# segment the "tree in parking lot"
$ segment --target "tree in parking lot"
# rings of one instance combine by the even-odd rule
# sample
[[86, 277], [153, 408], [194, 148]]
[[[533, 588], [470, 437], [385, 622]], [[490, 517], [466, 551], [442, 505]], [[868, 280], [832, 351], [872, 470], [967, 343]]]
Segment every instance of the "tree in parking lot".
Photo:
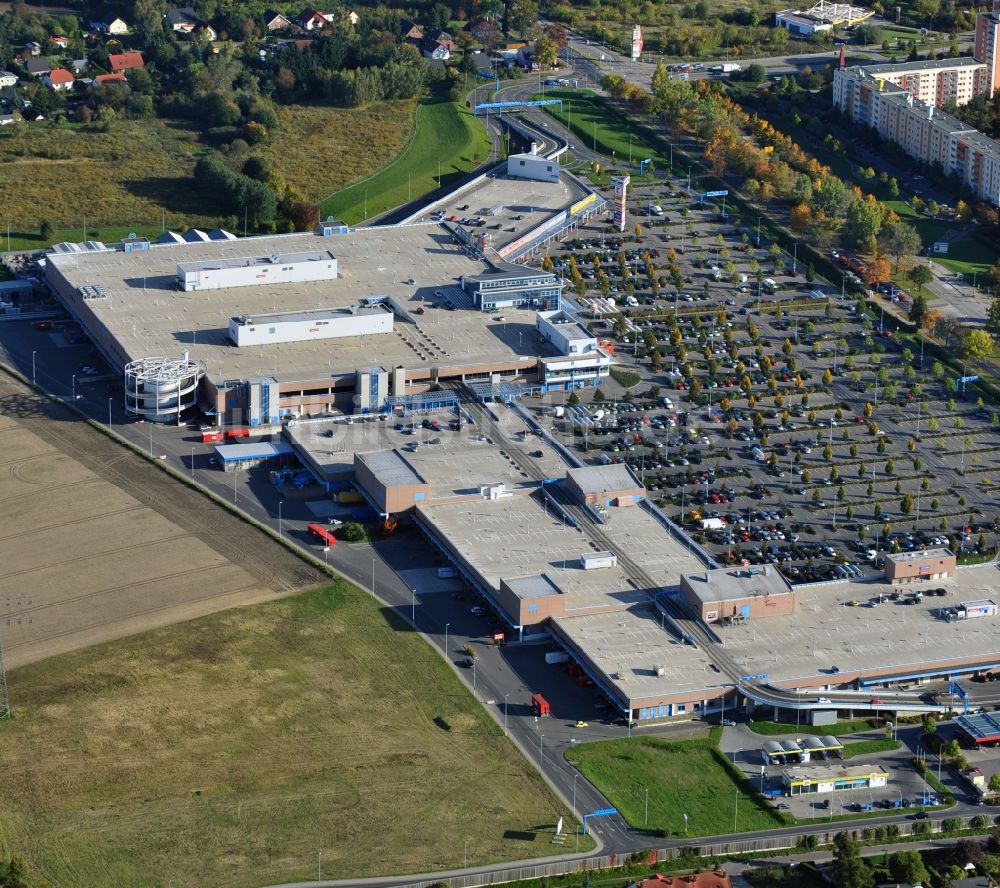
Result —
[[[917, 286], [918, 291], [922, 290], [924, 286], [930, 282], [933, 278], [933, 274], [929, 267], [921, 263], [916, 265], [908, 271], [907, 276], [910, 281]], [[911, 309], [911, 318], [912, 316], [912, 307]]]
[[991, 335], [988, 331], [979, 329], [972, 329], [967, 332], [962, 343], [962, 350], [964, 355], [968, 358], [980, 359], [988, 357], [993, 354], [994, 343]]
[[925, 715], [922, 720], [922, 732], [929, 735], [936, 733], [937, 729], [937, 723], [935, 718], [930, 715]]
[[916, 255], [922, 247], [922, 240], [918, 231], [910, 224], [903, 222], [897, 222], [885, 227], [882, 231], [879, 238], [879, 247], [895, 258], [895, 271], [898, 273], [902, 259]]

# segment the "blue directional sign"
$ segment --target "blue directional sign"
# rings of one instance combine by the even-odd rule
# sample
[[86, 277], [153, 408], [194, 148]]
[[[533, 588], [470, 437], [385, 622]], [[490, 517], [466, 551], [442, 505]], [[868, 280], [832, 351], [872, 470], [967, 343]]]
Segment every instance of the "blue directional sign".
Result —
[[970, 375], [968, 376], [964, 376], [957, 379], [957, 384], [962, 384], [979, 381], [979, 375]]
[[616, 808], [610, 807], [612, 808], [598, 809], [583, 816], [583, 834], [587, 835], [588, 818], [613, 815], [618, 813]]
[[729, 192], [728, 190], [719, 190], [715, 191], [711, 191], [703, 193], [703, 197], [708, 198], [712, 198], [719, 197], [728, 196]]
[[474, 114], [484, 111], [492, 111], [515, 110], [523, 108], [540, 107], [552, 105], [559, 105], [561, 110], [563, 103], [561, 99], [551, 99], [547, 100], [523, 101], [507, 101], [477, 104], [473, 109]]
[[768, 673], [760, 673], [762, 674], [740, 676], [740, 681], [764, 681], [768, 679]]

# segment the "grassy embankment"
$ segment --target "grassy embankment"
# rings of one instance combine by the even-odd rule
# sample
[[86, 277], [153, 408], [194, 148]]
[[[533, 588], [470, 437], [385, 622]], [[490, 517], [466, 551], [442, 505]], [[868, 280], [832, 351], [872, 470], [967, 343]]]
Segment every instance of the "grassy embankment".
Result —
[[440, 185], [447, 186], [484, 162], [489, 157], [490, 141], [485, 128], [463, 105], [433, 94], [418, 106], [412, 138], [396, 159], [383, 169], [325, 197], [320, 204], [324, 218], [328, 215], [353, 224], [375, 216], [433, 191]]

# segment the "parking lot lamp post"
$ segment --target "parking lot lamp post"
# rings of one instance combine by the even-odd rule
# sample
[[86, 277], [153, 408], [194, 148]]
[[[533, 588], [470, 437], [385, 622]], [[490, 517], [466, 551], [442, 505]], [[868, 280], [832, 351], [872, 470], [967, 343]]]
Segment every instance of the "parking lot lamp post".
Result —
[[72, 374], [71, 389], [72, 399], [75, 403], [76, 398], [75, 391], [75, 382], [76, 374]]
[[508, 707], [508, 703], [509, 693], [504, 694], [504, 730], [505, 736], [509, 736], [508, 733], [507, 721]]
[[36, 381], [36, 371], [35, 373], [36, 365], [36, 358], [37, 350], [32, 350], [32, 384], [34, 385]]
[[446, 623], [445, 627], [444, 650], [446, 657], [448, 656], [448, 643], [449, 631], [450, 623]]
[[540, 764], [540, 768], [544, 763], [544, 758], [543, 743], [544, 735], [540, 734], [539, 739], [539, 746]]
[[761, 219], [761, 215], [762, 214], [758, 213], [758, 218], [756, 238], [756, 245], [759, 249], [760, 245], [760, 233]]
[[280, 500], [278, 506], [278, 525], [279, 537], [283, 536], [282, 535], [282, 514], [283, 500]]
[[477, 679], [476, 660], [472, 659], [473, 672], [474, 684], [474, 697], [478, 696], [477, 695]]
[[111, 432], [112, 424], [112, 399], [110, 396], [108, 399], [108, 428]]
[[793, 276], [797, 274], [797, 240], [793, 246], [793, 267], [792, 272]]
[[738, 814], [738, 807], [739, 789], [737, 788], [735, 796], [734, 807], [734, 833], [738, 832], [737, 828]]
[[193, 480], [194, 453], [194, 449], [193, 445], [190, 449], [190, 460], [189, 464], [191, 477]]
[[900, 789], [896, 788], [897, 793], [899, 797], [900, 808], [902, 808], [902, 794]]
[[645, 790], [644, 813], [644, 827], [648, 825], [648, 786]]
[[573, 804], [572, 809], [574, 818], [578, 818], [576, 802], [576, 781], [581, 774], [577, 771], [574, 775], [573, 784]]

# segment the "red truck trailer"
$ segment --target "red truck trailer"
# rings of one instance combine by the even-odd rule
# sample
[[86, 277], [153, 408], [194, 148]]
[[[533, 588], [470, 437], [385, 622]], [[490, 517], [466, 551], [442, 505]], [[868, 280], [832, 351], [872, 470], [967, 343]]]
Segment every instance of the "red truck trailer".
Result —
[[220, 431], [211, 432], [207, 431], [202, 433], [202, 443], [218, 443], [223, 441], [223, 433]]
[[225, 437], [230, 440], [242, 438], [247, 438], [250, 436], [250, 432], [249, 428], [234, 428], [226, 430]]
[[316, 523], [312, 523], [307, 526], [308, 533], [315, 537], [326, 547], [332, 547], [336, 545], [336, 538], [332, 532], [322, 525]]
[[550, 715], [550, 705], [541, 694], [536, 693], [531, 696], [531, 702], [536, 716]]

